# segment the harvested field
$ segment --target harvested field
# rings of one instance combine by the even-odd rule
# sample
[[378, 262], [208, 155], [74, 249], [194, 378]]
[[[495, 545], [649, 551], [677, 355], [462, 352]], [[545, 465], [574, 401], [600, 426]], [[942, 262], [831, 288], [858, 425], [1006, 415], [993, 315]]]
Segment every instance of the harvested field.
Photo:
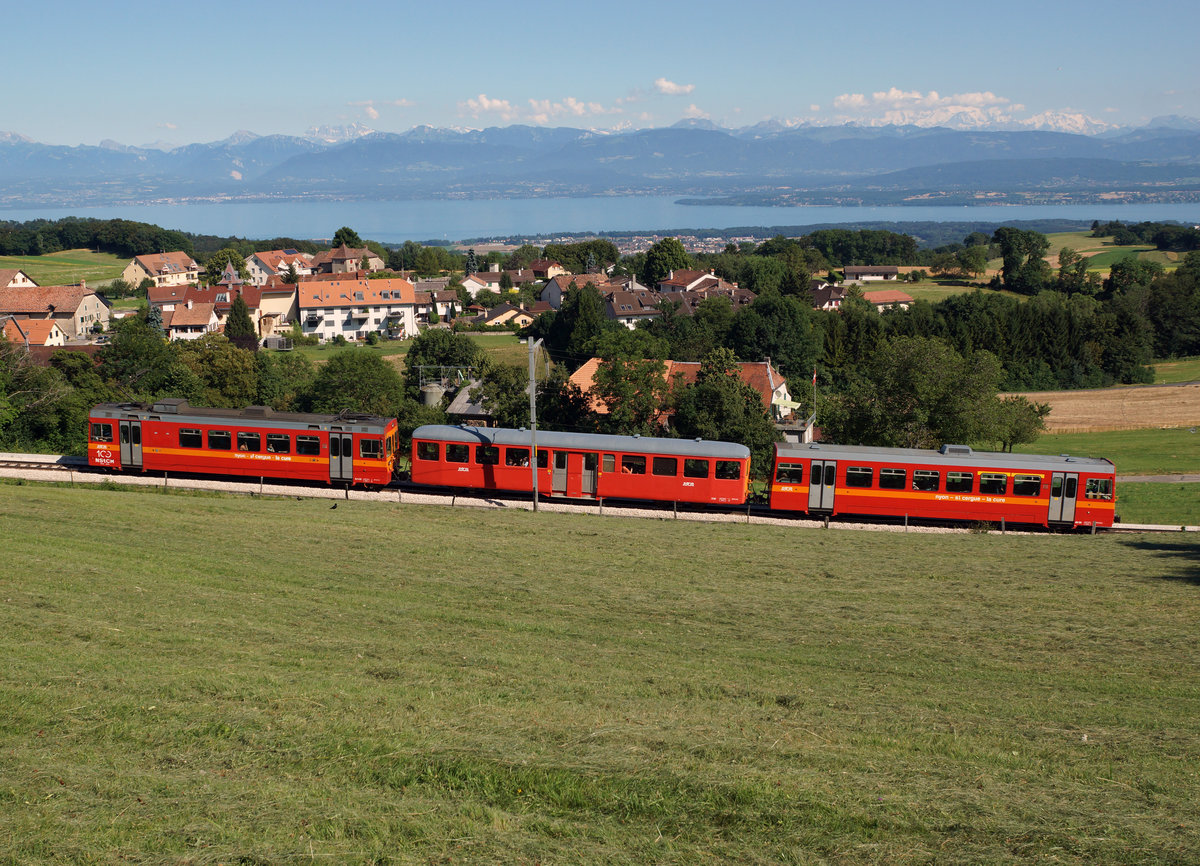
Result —
[[1034, 402], [1047, 403], [1052, 407], [1047, 421], [1047, 433], [1092, 432], [1146, 428], [1191, 426], [1200, 424], [1200, 382], [1181, 385], [1127, 387], [1093, 390], [1041, 392], [1027, 392], [1023, 394]]

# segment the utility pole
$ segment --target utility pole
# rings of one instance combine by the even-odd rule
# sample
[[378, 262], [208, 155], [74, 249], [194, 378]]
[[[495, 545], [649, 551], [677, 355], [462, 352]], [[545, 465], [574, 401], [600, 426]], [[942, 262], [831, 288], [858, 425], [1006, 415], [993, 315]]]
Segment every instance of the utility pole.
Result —
[[531, 449], [530, 462], [532, 477], [533, 511], [538, 512], [538, 465], [536, 439], [536, 390], [535, 367], [535, 352], [543, 343], [542, 339], [535, 340], [527, 339], [527, 344], [529, 348], [529, 386]]

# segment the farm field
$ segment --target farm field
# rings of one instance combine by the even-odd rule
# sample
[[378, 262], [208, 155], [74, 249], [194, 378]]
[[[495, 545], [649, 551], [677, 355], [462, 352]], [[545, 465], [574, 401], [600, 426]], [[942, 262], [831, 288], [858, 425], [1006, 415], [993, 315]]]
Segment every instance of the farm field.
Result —
[[1189, 358], [1172, 361], [1160, 361], [1154, 363], [1155, 375], [1155, 384], [1175, 384], [1187, 382], [1200, 382], [1200, 358]]
[[14, 268], [23, 270], [29, 277], [42, 286], [78, 284], [82, 279], [93, 285], [119, 277], [129, 262], [129, 258], [119, 258], [112, 254], [95, 252], [88, 250], [71, 250], [40, 256], [0, 256], [0, 268]]
[[[13, 862], [162, 861], [203, 863], [292, 861], [659, 862], [1191, 862], [1200, 857], [1196, 769], [1200, 756], [1200, 685], [1191, 672], [1200, 602], [1200, 545], [1180, 537], [865, 533], [410, 507], [374, 503], [279, 500], [9, 484], [0, 489], [0, 539], [8, 565], [0, 579], [0, 749], [0, 847]], [[242, 526], [322, 528], [269, 543]]]
[[[1043, 434], [1035, 443], [1018, 446], [1014, 450], [1022, 453], [1057, 454], [1107, 458], [1115, 464], [1119, 475], [1200, 474], [1200, 427], [1194, 433], [1190, 427], [1125, 430], [1095, 433]], [[1195, 491], [1200, 499], [1200, 485]]]
[[1064, 247], [1070, 248], [1089, 258], [1088, 270], [1106, 272], [1110, 269], [1113, 263], [1131, 254], [1136, 254], [1139, 258], [1157, 262], [1169, 268], [1177, 262], [1178, 258], [1176, 254], [1157, 251], [1153, 245], [1139, 245], [1119, 246], [1114, 244], [1111, 238], [1092, 238], [1089, 231], [1054, 233], [1046, 235], [1050, 243], [1047, 259], [1053, 269], [1057, 269], [1059, 265], [1058, 258], [1059, 251]]
[[1041, 392], [1025, 392], [1024, 396], [1035, 402], [1048, 403], [1052, 408], [1046, 422], [1048, 433], [1090, 432], [1161, 427], [1191, 426], [1200, 424], [1200, 382], [1179, 385], [1122, 387], [1092, 390]]

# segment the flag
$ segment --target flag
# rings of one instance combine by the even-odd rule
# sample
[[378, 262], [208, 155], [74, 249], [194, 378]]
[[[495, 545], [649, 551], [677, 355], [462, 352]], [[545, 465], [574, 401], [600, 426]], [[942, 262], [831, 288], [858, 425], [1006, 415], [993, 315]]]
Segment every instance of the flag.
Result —
[[814, 368], [812, 380], [812, 383], [815, 387], [817, 380], [817, 372], [815, 366]]

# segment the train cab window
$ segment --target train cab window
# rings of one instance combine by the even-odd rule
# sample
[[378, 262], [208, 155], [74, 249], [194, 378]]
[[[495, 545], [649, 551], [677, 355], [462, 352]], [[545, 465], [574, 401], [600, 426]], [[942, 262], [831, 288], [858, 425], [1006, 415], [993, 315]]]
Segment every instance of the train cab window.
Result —
[[529, 449], [524, 448], [508, 447], [505, 452], [505, 465], [512, 467], [529, 467]]
[[621, 474], [643, 475], [646, 471], [646, 457], [639, 455], [624, 455], [621, 460]]
[[936, 471], [924, 470], [914, 470], [913, 475], [913, 490], [937, 492], [940, 488], [940, 473]]
[[259, 433], [243, 432], [238, 432], [237, 437], [237, 441], [238, 451], [251, 452], [259, 452], [261, 449], [261, 437]]
[[91, 426], [90, 439], [95, 442], [109, 443], [113, 442], [113, 432], [111, 424], [103, 423], [93, 423]]
[[717, 460], [715, 463], [715, 478], [723, 480], [738, 480], [741, 476], [741, 465], [738, 461], [730, 460]]
[[846, 486], [851, 487], [866, 488], [872, 486], [873, 480], [873, 469], [869, 467], [856, 467], [852, 466], [847, 468], [846, 473]]
[[469, 446], [462, 443], [449, 443], [446, 447], [446, 461], [452, 463], [469, 463]]
[[179, 446], [183, 448], [199, 448], [203, 447], [203, 437], [200, 429], [186, 428], [179, 428]]
[[207, 431], [207, 443], [209, 449], [218, 450], [231, 450], [232, 444], [232, 437], [230, 431], [214, 430]]
[[678, 462], [677, 458], [665, 457], [654, 457], [652, 464], [652, 474], [656, 476], [675, 476], [678, 472]]
[[788, 484], [803, 484], [804, 472], [804, 468], [803, 464], [795, 463], [779, 463], [777, 469], [776, 476], [776, 480], [781, 483]]
[[1023, 496], [1036, 496], [1040, 493], [1041, 476], [1033, 475], [1014, 475], [1013, 492], [1014, 495]]
[[498, 465], [500, 461], [500, 449], [496, 446], [484, 445], [476, 446], [475, 453], [475, 462], [480, 465]]
[[694, 458], [685, 458], [683, 470], [684, 477], [693, 478], [707, 478], [709, 474], [709, 461], [706, 459]]
[[1112, 479], [1104, 478], [1092, 478], [1086, 480], [1085, 487], [1085, 498], [1089, 499], [1112, 500]]
[[882, 489], [905, 489], [907, 481], [907, 471], [903, 469], [891, 468], [881, 468], [879, 478], [879, 487]]
[[382, 444], [381, 440], [372, 438], [364, 438], [360, 440], [360, 457], [366, 459], [379, 459], [382, 455]]
[[291, 441], [290, 436], [283, 434], [267, 434], [266, 439], [268, 453], [287, 454], [291, 453]]
[[296, 453], [302, 455], [320, 455], [320, 440], [317, 436], [299, 435], [296, 438]]
[[417, 442], [416, 455], [418, 460], [437, 461], [439, 458], [439, 447], [438, 443], [432, 442]]
[[979, 493], [989, 495], [1005, 495], [1007, 492], [1007, 475], [996, 473], [980, 473]]
[[968, 493], [972, 492], [973, 486], [973, 473], [965, 472], [947, 472], [946, 491], [954, 493]]
[[537, 452], [536, 457], [536, 463], [538, 468], [544, 469], [548, 467], [549, 454], [549, 450], [542, 450]]

